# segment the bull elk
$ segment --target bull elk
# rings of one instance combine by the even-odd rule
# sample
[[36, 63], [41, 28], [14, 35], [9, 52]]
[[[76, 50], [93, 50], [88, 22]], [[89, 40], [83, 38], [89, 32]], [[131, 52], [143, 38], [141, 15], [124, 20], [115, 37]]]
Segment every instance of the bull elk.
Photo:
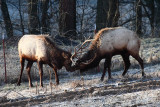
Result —
[[33, 86], [32, 83], [30, 75], [30, 72], [33, 62], [37, 62], [39, 70], [40, 80], [40, 86], [43, 87], [42, 77], [43, 75], [43, 64], [48, 64], [53, 70], [55, 74], [55, 79], [57, 86], [59, 83], [59, 79], [57, 74], [57, 70], [62, 68], [64, 66], [68, 72], [72, 70], [71, 66], [72, 62], [70, 59], [71, 55], [71, 53], [63, 50], [59, 48], [54, 44], [49, 36], [45, 35], [24, 35], [20, 40], [18, 44], [18, 50], [20, 59], [21, 69], [20, 77], [19, 77], [17, 85], [20, 85], [21, 81], [21, 79], [24, 67], [25, 60], [29, 61], [28, 62], [26, 69], [27, 70], [29, 85], [31, 87]]
[[77, 55], [82, 48], [83, 50], [83, 45], [87, 43], [87, 42], [91, 42], [91, 43], [88, 50], [87, 51], [82, 57], [77, 60], [75, 66], [74, 64], [75, 69], [74, 67], [75, 70], [79, 69], [82, 71], [84, 71], [88, 69], [93, 68], [99, 65], [100, 61], [105, 58], [103, 74], [102, 73], [101, 79], [103, 82], [107, 67], [108, 69], [108, 79], [112, 78], [111, 77], [111, 68], [110, 70], [111, 62], [111, 58], [115, 55], [121, 55], [124, 61], [125, 67], [124, 66], [124, 71], [122, 75], [123, 76], [125, 75], [130, 66], [130, 63], [129, 56], [131, 56], [136, 59], [139, 63], [141, 67], [142, 72], [142, 76], [144, 76], [145, 75], [144, 70], [143, 60], [140, 58], [139, 54], [140, 44], [140, 40], [136, 34], [136, 33], [132, 31], [122, 27], [117, 27], [113, 28], [105, 28], [99, 31], [95, 36], [93, 40], [86, 40], [77, 51], [75, 47], [75, 52], [72, 56], [71, 59], [74, 63], [73, 58], [77, 57]]

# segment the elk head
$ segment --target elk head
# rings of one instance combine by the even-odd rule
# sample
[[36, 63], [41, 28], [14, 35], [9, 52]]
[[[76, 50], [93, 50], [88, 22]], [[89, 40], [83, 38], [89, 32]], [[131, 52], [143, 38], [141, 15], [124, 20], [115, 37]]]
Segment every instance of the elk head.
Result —
[[[92, 68], [92, 67], [97, 65], [98, 58], [97, 54], [97, 50], [96, 48], [92, 49], [94, 48], [90, 49], [86, 50], [87, 49], [86, 48], [89, 44], [85, 46], [83, 46], [87, 43], [92, 41], [92, 39], [88, 40], [85, 40], [87, 41], [83, 42], [79, 49], [75, 49], [79, 46], [76, 46], [74, 50], [74, 54], [71, 56], [71, 60], [75, 65], [72, 67], [76, 70], [80, 69], [81, 71], [84, 70], [91, 68]], [[77, 58], [78, 60], [76, 62], [72, 59]], [[83, 55], [78, 55], [81, 53]], [[86, 51], [82, 51], [85, 49]], [[80, 56], [82, 57], [79, 57]]]
[[64, 65], [67, 71], [72, 71], [72, 67], [71, 69], [72, 62], [70, 58], [71, 58], [71, 53], [69, 52], [64, 51], [62, 54], [62, 56], [64, 59]]

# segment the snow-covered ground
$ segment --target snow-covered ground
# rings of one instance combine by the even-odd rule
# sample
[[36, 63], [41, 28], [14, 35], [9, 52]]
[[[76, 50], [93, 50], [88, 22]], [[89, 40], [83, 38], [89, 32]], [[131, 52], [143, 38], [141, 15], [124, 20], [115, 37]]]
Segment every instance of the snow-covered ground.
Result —
[[[145, 69], [146, 77], [142, 79], [140, 67], [138, 66], [136, 61], [131, 57], [131, 66], [127, 73], [125, 77], [122, 77], [121, 75], [123, 71], [123, 67], [122, 58], [118, 57], [114, 57], [112, 61], [112, 75], [113, 79], [109, 80], [107, 78], [108, 74], [107, 73], [103, 82], [99, 81], [103, 72], [95, 72], [97, 69], [93, 69], [80, 75], [78, 71], [72, 73], [62, 72], [66, 69], [62, 69], [59, 73], [60, 85], [56, 86], [54, 85], [55, 81], [53, 78], [51, 85], [48, 78], [43, 81], [44, 87], [42, 88], [36, 87], [36, 84], [39, 84], [39, 80], [33, 82], [34, 87], [29, 89], [28, 82], [22, 82], [20, 87], [15, 84], [1, 84], [0, 89], [0, 106], [15, 106], [19, 105], [20, 106], [24, 105], [33, 106], [65, 106], [72, 107], [77, 106], [81, 107], [114, 106], [159, 106], [160, 104], [160, 62], [160, 47], [159, 49], [160, 44], [157, 39], [146, 39], [142, 41], [141, 53], [145, 63]], [[11, 58], [11, 60], [7, 59], [8, 66], [11, 78], [15, 76], [15, 71], [19, 72], [18, 55], [10, 54], [8, 52], [15, 52], [15, 48], [10, 48], [7, 52], [8, 57], [6, 58]], [[103, 64], [100, 64], [100, 68], [103, 68]], [[1, 73], [0, 75], [2, 78], [3, 76]], [[8, 65], [12, 65], [11, 67]], [[33, 75], [39, 75], [38, 74]], [[49, 78], [49, 74], [48, 75]]]
[[138, 106], [149, 107], [153, 106], [156, 107], [160, 106], [160, 89], [156, 89], [158, 90], [150, 90], [137, 92], [129, 93], [118, 95], [108, 95], [104, 96], [90, 97], [85, 98], [71, 101], [58, 102], [43, 104], [37, 105], [33, 107], [45, 106], [48, 107], [48, 106], [57, 107], [89, 107], [107, 107], [114, 106], [112, 107], [119, 106]]
[[[50, 100], [50, 101], [46, 103], [46, 99], [36, 106], [69, 106], [67, 107], [74, 106], [83, 106], [87, 107], [94, 106], [92, 107], [101, 106], [125, 106], [138, 105], [142, 106], [151, 105], [159, 105], [160, 95], [160, 64], [156, 64], [154, 65], [150, 65], [146, 67], [145, 68], [146, 78], [142, 78], [139, 69], [130, 69], [128, 73], [125, 77], [121, 77], [122, 70], [117, 72], [112, 72], [113, 76], [113, 79], [108, 81], [107, 76], [105, 78], [104, 83], [99, 80], [101, 76], [101, 72], [96, 74], [82, 75], [78, 76], [74, 76], [74, 74], [71, 74], [70, 77], [60, 79], [60, 85], [58, 86], [52, 86], [52, 91], [51, 93], [51, 88], [49, 85], [49, 81], [44, 81], [45, 85], [44, 88], [40, 88], [36, 89], [36, 87], [30, 88], [28, 88], [28, 83], [22, 83], [22, 86], [18, 87], [11, 84], [6, 85], [0, 87], [0, 97], [1, 99], [4, 95], [6, 99], [7, 100], [11, 102], [18, 101], [22, 101], [29, 98], [36, 99], [57, 95], [58, 100], [55, 99], [55, 101]], [[92, 87], [94, 90], [86, 95], [82, 95], [82, 99], [81, 97], [77, 99], [77, 95], [75, 93], [83, 92], [83, 91], [87, 93], [87, 90], [91, 90]], [[130, 92], [126, 92], [122, 90], [124, 90], [128, 87], [130, 87], [131, 86], [135, 86], [135, 90]], [[153, 87], [146, 85], [144, 85], [151, 81], [155, 81], [159, 82], [155, 85], [154, 83], [148, 85], [153, 85]], [[68, 97], [73, 92], [75, 95], [76, 99]], [[61, 94], [63, 94], [66, 99], [67, 100], [61, 101]], [[136, 84], [142, 84], [142, 86], [140, 86], [136, 87]], [[106, 91], [110, 91], [109, 94], [105, 94]], [[63, 93], [67, 93], [68, 91], [68, 95], [66, 95]], [[140, 88], [145, 87], [145, 90]], [[34, 82], [34, 85], [36, 85], [36, 82]], [[40, 91], [35, 91], [38, 90]]]

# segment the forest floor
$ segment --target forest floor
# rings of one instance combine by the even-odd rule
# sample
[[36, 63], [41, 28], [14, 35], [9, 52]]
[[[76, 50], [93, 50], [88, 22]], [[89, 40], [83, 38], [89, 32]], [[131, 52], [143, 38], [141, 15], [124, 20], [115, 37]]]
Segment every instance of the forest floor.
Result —
[[[124, 78], [121, 75], [123, 71], [123, 67], [122, 59], [118, 56], [113, 58], [112, 63], [112, 79], [110, 80], [106, 79], [108, 78], [107, 73], [103, 82], [100, 81], [101, 76], [102, 72], [96, 72], [96, 68], [82, 74], [77, 71], [72, 73], [63, 72], [64, 70], [63, 68], [59, 73], [60, 85], [54, 85], [54, 78], [51, 83], [47, 77], [43, 82], [45, 87], [41, 88], [36, 84], [39, 84], [39, 81], [33, 81], [34, 88], [29, 88], [28, 83], [23, 81], [19, 87], [15, 83], [1, 84], [0, 87], [0, 107], [7, 106], [33, 106], [37, 107], [42, 106], [59, 106], [64, 107], [62, 106], [73, 107], [93, 107], [117, 106], [149, 106], [147, 107], [154, 106], [160, 106], [160, 50], [160, 46], [159, 39], [154, 38], [152, 39], [145, 39], [142, 43], [141, 53], [143, 54], [143, 59], [145, 63], [145, 69], [146, 77], [142, 78], [140, 68], [135, 60], [131, 57], [131, 66]], [[19, 68], [18, 60], [14, 66], [13, 64], [9, 70], [12, 73], [14, 73], [15, 68]], [[19, 58], [13, 54], [8, 57], [14, 57], [15, 60]], [[103, 64], [100, 64], [101, 71], [103, 68]], [[12, 53], [14, 48], [10, 48]], [[3, 79], [3, 75], [0, 74], [0, 75]]]
[[83, 107], [87, 107], [94, 106], [92, 107], [101, 106], [159, 106], [160, 104], [160, 64], [156, 64], [154, 65], [150, 65], [146, 67], [145, 68], [146, 77], [142, 79], [139, 69], [130, 69], [128, 73], [125, 77], [121, 77], [122, 70], [117, 72], [112, 72], [113, 78], [114, 79], [109, 80], [105, 78], [104, 82], [100, 82], [101, 73], [91, 74], [86, 74], [79, 76], [73, 76], [66, 79], [67, 78], [61, 78], [60, 81], [60, 85], [56, 86], [54, 84], [50, 85], [49, 86], [49, 81], [44, 81], [45, 85], [44, 84], [44, 88], [36, 88], [36, 86], [37, 82], [33, 82], [34, 86], [33, 88], [29, 88], [27, 82], [22, 84], [21, 86], [17, 86], [13, 84], [9, 84], [1, 86], [0, 89], [0, 106], [25, 106], [23, 105], [30, 106], [37, 106], [35, 107], [44, 106], [65, 106], [72, 107], [76, 106]]

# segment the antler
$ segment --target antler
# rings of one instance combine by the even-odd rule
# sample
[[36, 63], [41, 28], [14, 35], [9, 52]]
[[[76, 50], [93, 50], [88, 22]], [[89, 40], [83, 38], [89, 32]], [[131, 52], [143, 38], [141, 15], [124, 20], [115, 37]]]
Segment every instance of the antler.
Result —
[[88, 61], [86, 62], [82, 62], [82, 64], [87, 65], [91, 63], [92, 61], [93, 63], [93, 59], [94, 61], [97, 56], [96, 52], [94, 56], [94, 57]]
[[[88, 42], [90, 42], [94, 39], [88, 39], [90, 40], [85, 40], [81, 45], [79, 49], [76, 51], [76, 48], [80, 45], [77, 45], [74, 49], [74, 54], [70, 57], [72, 58], [70, 58], [72, 62], [74, 62], [73, 59], [77, 54], [82, 53], [84, 52], [79, 50], [81, 50], [85, 49], [89, 44], [84, 47], [82, 46]], [[80, 52], [79, 53], [79, 51], [80, 51]], [[78, 58], [78, 57], [77, 56], [77, 58]]]

